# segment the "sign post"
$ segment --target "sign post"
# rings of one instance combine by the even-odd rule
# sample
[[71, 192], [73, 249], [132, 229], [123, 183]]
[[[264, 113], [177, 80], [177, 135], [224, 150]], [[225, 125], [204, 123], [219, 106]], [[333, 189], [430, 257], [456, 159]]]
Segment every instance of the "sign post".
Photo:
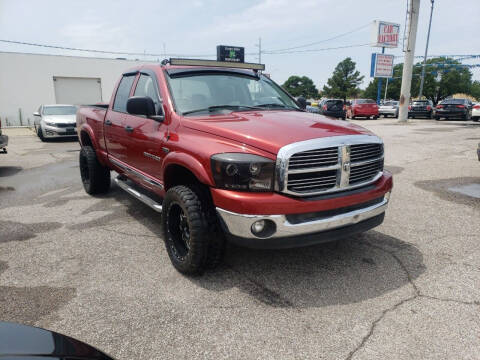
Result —
[[[385, 54], [385, 48], [396, 48], [398, 44], [400, 28], [399, 24], [375, 20], [373, 23], [372, 32], [372, 47], [382, 47], [382, 54]], [[383, 75], [386, 71], [390, 72], [390, 60], [386, 61], [386, 57], [390, 57], [390, 55], [372, 54], [372, 68], [376, 70], [378, 65], [377, 61], [380, 60], [380, 67], [384, 68], [383, 72], [372, 71], [371, 77], [379, 77], [377, 88], [377, 104], [380, 104], [381, 99], [382, 77], [391, 77], [391, 75], [387, 76]], [[391, 57], [391, 72], [393, 75], [393, 57]], [[385, 68], [386, 65], [389, 69]], [[376, 55], [374, 59], [373, 55]]]

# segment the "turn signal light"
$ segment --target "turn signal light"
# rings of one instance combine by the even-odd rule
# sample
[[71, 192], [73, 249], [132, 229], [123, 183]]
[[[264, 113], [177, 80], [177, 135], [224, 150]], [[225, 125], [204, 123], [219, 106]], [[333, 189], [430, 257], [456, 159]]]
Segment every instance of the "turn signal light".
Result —
[[437, 105], [436, 108], [438, 109], [443, 108], [443, 105]]
[[428, 111], [430, 111], [432, 109], [431, 106], [427, 106], [426, 109]]

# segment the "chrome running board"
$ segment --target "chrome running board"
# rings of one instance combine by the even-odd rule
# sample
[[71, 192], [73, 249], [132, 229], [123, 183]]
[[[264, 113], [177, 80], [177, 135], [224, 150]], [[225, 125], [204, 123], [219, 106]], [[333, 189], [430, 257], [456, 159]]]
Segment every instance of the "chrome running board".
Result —
[[154, 210], [160, 213], [162, 212], [162, 205], [156, 201], [144, 194], [140, 192], [133, 188], [128, 184], [126, 179], [124, 180], [121, 176], [117, 176], [114, 180], [117, 185], [124, 190], [129, 193], [142, 202], [147, 205]]

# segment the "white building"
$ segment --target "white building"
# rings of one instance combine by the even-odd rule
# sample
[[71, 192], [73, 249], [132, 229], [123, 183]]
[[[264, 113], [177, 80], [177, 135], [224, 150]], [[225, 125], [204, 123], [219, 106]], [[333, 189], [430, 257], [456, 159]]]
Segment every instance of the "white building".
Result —
[[67, 56], [32, 54], [24, 53], [0, 52], [0, 118], [3, 124], [8, 126], [33, 124], [33, 114], [41, 104], [91, 104], [99, 102], [109, 102], [116, 82], [120, 77], [121, 73], [146, 61]]

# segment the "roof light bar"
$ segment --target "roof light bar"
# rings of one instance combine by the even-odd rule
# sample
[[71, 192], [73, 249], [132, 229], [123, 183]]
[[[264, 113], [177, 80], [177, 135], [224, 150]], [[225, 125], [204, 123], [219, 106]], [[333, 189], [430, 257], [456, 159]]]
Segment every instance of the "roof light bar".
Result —
[[257, 70], [265, 70], [265, 64], [249, 63], [231, 62], [211, 60], [197, 59], [170, 58], [169, 62], [171, 66], [172, 65], [198, 66], [205, 66], [220, 67], [235, 68]]

